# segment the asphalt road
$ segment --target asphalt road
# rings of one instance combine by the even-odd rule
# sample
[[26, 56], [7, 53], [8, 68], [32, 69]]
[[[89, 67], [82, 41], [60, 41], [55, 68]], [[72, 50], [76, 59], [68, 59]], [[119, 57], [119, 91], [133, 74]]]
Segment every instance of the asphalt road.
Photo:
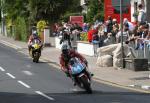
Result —
[[150, 103], [150, 96], [149, 94], [139, 93], [132, 91], [110, 86], [95, 82], [94, 81], [92, 82], [93, 94], [87, 94], [82, 90], [77, 87], [74, 87], [72, 81], [64, 75], [65, 74], [61, 71], [52, 66], [48, 65], [49, 62], [40, 60], [40, 63], [33, 63], [30, 57], [27, 56], [23, 54], [18, 51], [0, 44], [0, 103]]

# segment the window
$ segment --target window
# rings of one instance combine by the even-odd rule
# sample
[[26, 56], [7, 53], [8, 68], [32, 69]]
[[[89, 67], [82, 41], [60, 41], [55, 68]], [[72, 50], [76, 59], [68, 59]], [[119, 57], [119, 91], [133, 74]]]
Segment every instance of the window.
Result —
[[[122, 0], [122, 13], [127, 13], [125, 14], [129, 13], [129, 10], [130, 0]], [[112, 5], [114, 8], [114, 12], [115, 14], [119, 14], [120, 12], [120, 0], [112, 0]]]
[[[125, 7], [122, 7], [122, 13], [127, 14], [129, 13], [129, 8], [127, 6], [123, 6]], [[120, 14], [120, 6], [114, 6], [114, 13], [116, 14]]]

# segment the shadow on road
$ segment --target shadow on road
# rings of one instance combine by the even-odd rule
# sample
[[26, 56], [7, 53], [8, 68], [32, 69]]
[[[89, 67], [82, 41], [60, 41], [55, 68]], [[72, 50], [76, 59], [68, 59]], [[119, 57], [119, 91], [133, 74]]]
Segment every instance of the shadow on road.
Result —
[[45, 61], [40, 61], [37, 63], [48, 63], [57, 64], [55, 62]]
[[[55, 99], [54, 101], [50, 101], [50, 100], [40, 95], [36, 94], [17, 93], [1, 92], [0, 93], [0, 103], [52, 103], [50, 102], [57, 103], [75, 103], [79, 102], [93, 103], [100, 103], [98, 102], [105, 103], [115, 103], [113, 102], [120, 103], [125, 103], [126, 100], [126, 103], [133, 103], [132, 101], [129, 102], [127, 98], [130, 97], [138, 97], [140, 99], [141, 95], [143, 97], [149, 98], [149, 94], [142, 93], [126, 92], [107, 92], [97, 91], [93, 91], [93, 94], [88, 94], [84, 91], [75, 91], [77, 92], [65, 93], [47, 93], [45, 94]], [[121, 102], [116, 102], [116, 100], [119, 101]], [[144, 102], [147, 103], [149, 102]], [[136, 101], [138, 100], [134, 100]], [[133, 102], [135, 103], [137, 102]]]
[[48, 95], [82, 95], [80, 94], [87, 95], [85, 94], [90, 95], [140, 95], [138, 96], [142, 95], [149, 96], [149, 94], [148, 93], [144, 93], [132, 92], [109, 92], [97, 91], [93, 91], [93, 93], [91, 94], [89, 94], [85, 91], [72, 91], [74, 92], [66, 93], [48, 93]]
[[12, 93], [4, 92], [0, 92], [0, 103], [47, 103], [50, 101], [48, 99], [44, 98], [41, 96], [37, 94], [31, 94], [17, 93]]

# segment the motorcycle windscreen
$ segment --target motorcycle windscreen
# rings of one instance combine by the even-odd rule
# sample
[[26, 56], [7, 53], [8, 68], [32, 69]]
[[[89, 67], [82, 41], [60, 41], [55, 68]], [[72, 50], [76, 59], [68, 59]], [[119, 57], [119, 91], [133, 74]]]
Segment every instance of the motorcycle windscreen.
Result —
[[71, 73], [74, 74], [78, 74], [82, 72], [84, 70], [85, 66], [81, 63], [76, 63], [72, 66], [71, 67]]

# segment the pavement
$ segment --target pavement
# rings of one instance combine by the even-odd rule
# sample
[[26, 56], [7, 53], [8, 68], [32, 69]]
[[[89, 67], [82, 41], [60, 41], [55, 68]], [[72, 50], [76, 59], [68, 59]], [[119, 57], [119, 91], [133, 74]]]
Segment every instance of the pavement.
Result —
[[[89, 69], [94, 75], [93, 80], [102, 83], [107, 84], [112, 86], [116, 86], [122, 88], [124, 88], [137, 91], [146, 93], [150, 93], [150, 71], [139, 71], [137, 72], [126, 69], [116, 69], [112, 67], [98, 67], [96, 64], [97, 57], [96, 59], [96, 57], [86, 56], [88, 55], [83, 55], [88, 61], [89, 65]], [[57, 49], [54, 47], [44, 47], [43, 52], [42, 50], [42, 55], [40, 59], [43, 59], [51, 62], [51, 65], [55, 66], [56, 68], [60, 69], [59, 64], [59, 59], [60, 53], [61, 53], [59, 49]], [[25, 42], [17, 41], [12, 38], [8, 37], [7, 37], [0, 35], [0, 43], [4, 44], [15, 49], [19, 51], [23, 51], [23, 53], [29, 56], [28, 53], [27, 43]]]

